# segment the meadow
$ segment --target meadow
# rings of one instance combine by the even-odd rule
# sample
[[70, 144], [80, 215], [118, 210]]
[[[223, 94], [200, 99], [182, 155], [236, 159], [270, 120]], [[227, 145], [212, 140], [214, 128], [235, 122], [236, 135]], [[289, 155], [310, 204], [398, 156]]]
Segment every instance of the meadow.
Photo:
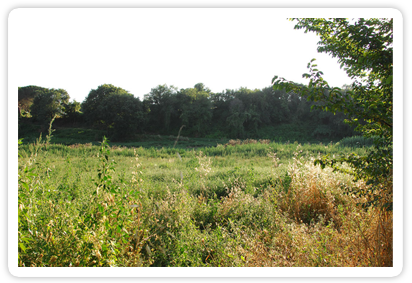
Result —
[[[350, 174], [314, 165], [314, 159], [326, 154], [338, 156], [352, 152], [364, 154], [373, 147], [364, 139], [357, 137], [347, 138], [337, 143], [283, 143], [266, 140], [232, 140], [212, 146], [183, 147], [180, 140], [176, 147], [138, 147], [130, 144], [122, 145], [109, 144], [104, 138], [100, 145], [88, 143], [64, 144], [50, 143], [50, 137], [19, 145], [19, 262], [19, 266], [199, 266], [235, 266], [239, 267], [260, 266], [286, 267], [309, 266], [392, 266], [392, 212], [358, 206], [364, 200], [352, 192], [367, 185], [360, 180], [355, 182]], [[351, 170], [343, 164], [344, 169]]]

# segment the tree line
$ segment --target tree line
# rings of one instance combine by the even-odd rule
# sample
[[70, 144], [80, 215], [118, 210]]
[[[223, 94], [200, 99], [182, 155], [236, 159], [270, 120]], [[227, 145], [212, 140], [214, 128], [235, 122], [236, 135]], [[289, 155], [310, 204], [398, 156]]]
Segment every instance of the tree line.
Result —
[[70, 95], [64, 89], [50, 89], [34, 86], [19, 87], [19, 117], [29, 117], [34, 122], [47, 124], [55, 115], [60, 123], [77, 124], [77, 126], [88, 127], [104, 130], [112, 140], [124, 140], [131, 139], [136, 134], [148, 133], [153, 134], [176, 135], [180, 128], [184, 125], [185, 136], [223, 138], [269, 138], [273, 137], [273, 128], [280, 125], [298, 126], [307, 130], [311, 139], [330, 138], [340, 138], [353, 135], [353, 129], [344, 123], [345, 113], [339, 112], [334, 114], [317, 109], [312, 109], [314, 105], [320, 103], [303, 99], [299, 93], [282, 90], [275, 90], [271, 87], [253, 90], [242, 87], [236, 90], [228, 89], [218, 93], [214, 93], [202, 83], [197, 83], [193, 88], [179, 89], [174, 86], [158, 85], [145, 95], [143, 101], [124, 89], [108, 84], [104, 84], [92, 89], [82, 103], [74, 101], [70, 102]]

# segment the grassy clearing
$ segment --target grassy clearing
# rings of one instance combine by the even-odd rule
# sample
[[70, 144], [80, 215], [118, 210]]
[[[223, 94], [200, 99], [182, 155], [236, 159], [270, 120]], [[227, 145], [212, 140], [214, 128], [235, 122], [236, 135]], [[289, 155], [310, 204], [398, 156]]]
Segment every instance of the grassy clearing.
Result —
[[[360, 200], [349, 193], [352, 188], [366, 186], [362, 181], [354, 182], [350, 176], [313, 165], [313, 159], [320, 154], [338, 155], [353, 150], [338, 144], [262, 143], [250, 141], [241, 143], [234, 141], [212, 147], [201, 147], [194, 149], [155, 147], [150, 148], [85, 144], [66, 145], [37, 143], [21, 145], [19, 151], [19, 266], [392, 266], [392, 214], [372, 208], [365, 210], [356, 205]], [[369, 149], [364, 147], [352, 149], [360, 153]]]

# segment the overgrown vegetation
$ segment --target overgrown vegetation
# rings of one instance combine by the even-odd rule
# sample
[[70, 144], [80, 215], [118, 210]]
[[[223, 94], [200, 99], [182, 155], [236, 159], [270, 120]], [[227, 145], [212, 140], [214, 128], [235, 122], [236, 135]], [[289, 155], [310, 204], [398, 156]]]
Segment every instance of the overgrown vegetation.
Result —
[[[283, 144], [266, 141], [236, 140], [214, 147], [193, 149], [171, 148], [144, 148], [110, 147], [105, 138], [100, 146], [88, 144], [72, 146], [45, 143], [51, 138], [47, 135], [45, 141], [39, 139], [33, 144], [19, 146], [19, 266], [392, 266], [392, 212], [383, 212], [373, 208], [365, 209], [356, 205], [362, 198], [347, 193], [354, 189], [367, 186], [363, 181], [354, 182], [351, 176], [313, 165], [313, 159], [320, 154], [342, 154], [343, 150], [351, 151], [338, 144]], [[365, 147], [354, 149], [359, 153], [371, 150]]]

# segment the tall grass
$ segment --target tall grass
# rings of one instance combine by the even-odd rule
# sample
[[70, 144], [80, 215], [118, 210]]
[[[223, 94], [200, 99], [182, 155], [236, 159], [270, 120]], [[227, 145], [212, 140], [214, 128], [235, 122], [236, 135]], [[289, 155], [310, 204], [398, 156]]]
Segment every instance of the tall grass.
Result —
[[359, 148], [360, 147], [370, 147], [374, 145], [374, 138], [367, 138], [363, 136], [354, 136], [350, 137], [346, 137], [339, 141], [339, 145], [343, 147]]
[[[181, 148], [145, 148], [110, 147], [105, 140], [99, 145], [79, 145], [67, 146], [50, 144], [46, 147], [40, 142], [19, 147], [19, 266], [392, 266], [392, 214], [373, 208], [366, 210], [356, 204], [363, 200], [351, 195], [351, 190], [367, 186], [363, 181], [354, 182], [350, 176], [313, 165], [313, 158], [321, 154], [341, 154], [349, 149], [333, 144], [290, 144], [249, 142], [240, 144], [185, 150]], [[356, 148], [361, 152], [368, 148]]]

